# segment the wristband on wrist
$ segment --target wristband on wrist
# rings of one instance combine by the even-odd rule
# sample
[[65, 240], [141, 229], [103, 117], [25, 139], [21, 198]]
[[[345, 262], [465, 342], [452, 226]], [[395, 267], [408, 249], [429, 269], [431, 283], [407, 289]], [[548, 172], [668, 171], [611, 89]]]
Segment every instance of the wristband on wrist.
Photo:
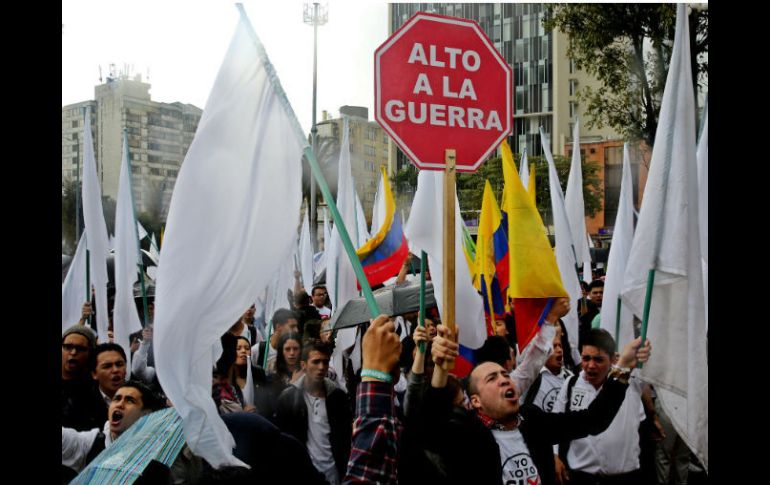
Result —
[[392, 383], [392, 376], [389, 374], [378, 370], [370, 369], [362, 369], [361, 373], [361, 377], [368, 377], [372, 378], [388, 383]]

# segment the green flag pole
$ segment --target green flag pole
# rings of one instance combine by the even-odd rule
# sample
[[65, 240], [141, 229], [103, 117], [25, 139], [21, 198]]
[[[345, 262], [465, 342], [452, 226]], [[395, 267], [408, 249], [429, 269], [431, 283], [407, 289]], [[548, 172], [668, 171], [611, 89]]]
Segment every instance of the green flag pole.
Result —
[[[419, 317], [418, 322], [420, 327], [425, 328], [425, 289], [426, 283], [425, 276], [427, 255], [425, 251], [421, 251], [420, 264], [420, 282], [419, 305]], [[426, 345], [424, 341], [419, 343], [419, 351], [424, 354]]]
[[[651, 297], [655, 276], [655, 269], [650, 269], [648, 275], [647, 285], [643, 313], [643, 317], [641, 331], [641, 347], [645, 343], [649, 317], [649, 313], [651, 304]], [[637, 368], [641, 369], [643, 364], [641, 362], [637, 364]]]
[[314, 177], [332, 214], [334, 222], [338, 229], [343, 245], [353, 267], [354, 272], [364, 295], [372, 318], [376, 318], [380, 313], [379, 309], [373, 294], [347, 230], [326, 182], [311, 146], [309, 144], [283, 88], [262, 44], [252, 26], [242, 4], [237, 2], [236, 6], [240, 13], [248, 32], [254, 43], [258, 54], [268, 75], [268, 79], [275, 92], [294, 131], [297, 141], [304, 147], [303, 153], [309, 164]]
[[138, 255], [137, 267], [139, 274], [139, 278], [142, 297], [143, 309], [143, 327], [146, 328], [148, 321], [148, 307], [147, 296], [144, 278], [144, 267], [140, 239], [138, 233], [136, 214], [133, 193], [132, 180], [131, 173], [132, 173], [127, 140], [127, 130], [124, 128], [123, 132], [125, 156], [127, 165], [129, 192], [134, 222], [134, 229]]

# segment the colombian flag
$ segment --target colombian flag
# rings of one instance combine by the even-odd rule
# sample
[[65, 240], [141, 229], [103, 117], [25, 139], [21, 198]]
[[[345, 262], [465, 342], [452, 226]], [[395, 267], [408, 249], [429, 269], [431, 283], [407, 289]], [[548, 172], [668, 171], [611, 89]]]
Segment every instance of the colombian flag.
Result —
[[494, 335], [494, 316], [504, 314], [507, 301], [507, 297], [509, 266], [509, 252], [508, 241], [502, 217], [488, 179], [485, 185], [478, 231], [476, 259], [476, 272], [479, 276], [479, 284], [484, 304], [484, 309], [489, 323], [488, 334]]
[[509, 254], [509, 282], [508, 295], [514, 299], [514, 306], [517, 340], [522, 351], [536, 334], [551, 306], [555, 297], [569, 297], [568, 292], [564, 289], [554, 253], [547, 238], [542, 220], [537, 210], [532, 195], [527, 193], [514, 166], [513, 155], [506, 141], [502, 143], [503, 169], [505, 184], [504, 210], [507, 214], [508, 222]]
[[361, 262], [368, 281], [371, 286], [379, 285], [399, 272], [408, 254], [408, 246], [403, 231], [401, 219], [395, 210], [395, 203], [385, 169], [381, 166], [381, 173], [383, 178], [384, 196], [386, 214], [382, 225], [376, 234], [357, 250], [357, 254]]

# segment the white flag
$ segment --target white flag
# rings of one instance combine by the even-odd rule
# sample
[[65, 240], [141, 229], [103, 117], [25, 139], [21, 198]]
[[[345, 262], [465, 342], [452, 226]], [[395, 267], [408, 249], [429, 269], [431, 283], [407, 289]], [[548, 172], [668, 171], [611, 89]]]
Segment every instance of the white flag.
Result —
[[[633, 220], [633, 187], [628, 144], [624, 144], [624, 149], [622, 178], [618, 208], [608, 259], [607, 275], [605, 281], [603, 302], [601, 312], [600, 325], [614, 337], [616, 336], [618, 300], [633, 238], [634, 227]], [[632, 340], [634, 336], [633, 327], [633, 314], [626, 306], [621, 304], [621, 311], [617, 344], [622, 345]]]
[[[331, 239], [326, 254], [326, 287], [335, 312], [349, 300], [358, 296], [357, 282], [352, 265], [344, 248], [338, 231], [339, 225], [335, 224], [331, 231]], [[340, 146], [340, 152], [338, 174], [337, 197], [336, 204], [345, 227], [354, 245], [358, 229], [356, 219], [356, 195], [350, 165], [349, 137], [348, 118], [344, 116], [342, 140]], [[335, 370], [344, 389], [344, 378], [342, 353], [355, 343], [356, 328], [346, 328], [338, 332], [335, 341], [335, 347], [330, 364]]]
[[62, 286], [62, 333], [74, 324], [78, 323], [81, 317], [83, 304], [88, 300], [86, 285], [86, 249], [85, 232], [83, 232], [77, 246], [74, 256], [71, 261], [68, 271]]
[[138, 220], [137, 219], [136, 223], [138, 234], [139, 239], [141, 240], [148, 236], [148, 232], [146, 230]]
[[[427, 253], [434, 294], [440, 314], [444, 316], [443, 301], [444, 280], [443, 275], [443, 236], [444, 232], [443, 213], [444, 172], [421, 170], [418, 176], [418, 186], [413, 201], [409, 219], [404, 230], [405, 235], [416, 255], [423, 251]], [[473, 287], [469, 269], [463, 250], [463, 222], [460, 212], [459, 204], [455, 198], [455, 317], [459, 333], [458, 341], [461, 345], [473, 349], [479, 348], [487, 337], [481, 296]]]
[[708, 381], [707, 334], [700, 244], [694, 96], [691, 71], [689, 31], [685, 5], [680, 3], [677, 7], [677, 23], [674, 45], [662, 103], [643, 201], [625, 275], [621, 297], [638, 317], [642, 317], [649, 271], [655, 270], [647, 334], [654, 347], [654, 355], [641, 371], [643, 379], [653, 384], [663, 407], [679, 435], [708, 469]]
[[100, 185], [94, 155], [89, 106], [86, 110], [83, 139], [84, 139], [84, 157], [82, 194], [84, 223], [87, 245], [89, 251], [90, 281], [95, 290], [97, 331], [100, 342], [108, 342], [108, 315], [107, 292], [108, 277], [107, 266], [107, 257], [109, 250], [109, 240], [102, 206]]
[[[377, 191], [375, 196], [375, 200], [372, 212], [372, 221], [370, 234], [377, 234], [386, 216], [386, 208], [384, 194], [385, 189], [384, 186], [384, 178], [380, 176]], [[403, 216], [403, 210], [402, 213], [402, 221], [404, 221]]]
[[585, 221], [585, 210], [583, 190], [583, 183], [579, 137], [579, 123], [577, 119], [573, 131], [573, 144], [571, 164], [565, 196], [565, 206], [575, 249], [578, 260], [583, 266], [583, 280], [587, 283], [591, 283], [592, 279], [590, 252], [587, 241], [587, 233]]
[[300, 265], [302, 277], [302, 282], [306, 292], [310, 295], [313, 285], [314, 277], [313, 252], [309, 227], [309, 207], [304, 216], [301, 231], [299, 253], [300, 261]]
[[700, 219], [699, 223], [703, 276], [706, 328], [708, 328], [708, 104], [705, 105], [704, 112], [704, 116], [700, 138], [698, 144], [697, 152], [698, 174], [699, 214]]
[[[356, 214], [356, 221], [357, 233], [356, 238], [352, 242], [356, 249], [364, 245], [369, 238], [369, 233], [367, 229], [367, 225], [364, 211], [359, 196], [355, 192]], [[351, 238], [355, 237], [351, 233]], [[355, 188], [355, 183], [353, 183], [353, 187]]]
[[579, 322], [577, 310], [577, 302], [582, 296], [582, 291], [578, 279], [573, 239], [566, 211], [564, 198], [550, 147], [550, 142], [541, 126], [540, 128], [541, 142], [549, 167], [549, 185], [554, 228], [555, 248], [557, 263], [564, 288], [568, 292], [570, 299], [570, 309], [568, 314], [562, 318], [566, 328], [570, 345], [575, 353], [578, 348], [578, 340]]
[[159, 256], [160, 258], [159, 252], [154, 233], [151, 235], [150, 242], [149, 252], [150, 254], [152, 259], [157, 263], [159, 262]]
[[115, 239], [116, 245], [114, 257], [115, 283], [115, 297], [113, 323], [114, 342], [120, 345], [126, 352], [128, 359], [126, 373], [130, 378], [131, 361], [130, 356], [130, 334], [142, 330], [142, 326], [138, 316], [133, 290], [134, 284], [138, 279], [138, 265], [140, 256], [137, 237], [137, 223], [134, 216], [133, 199], [131, 184], [131, 174], [129, 168], [127, 136], [124, 132], [121, 168], [116, 206], [115, 225]]
[[183, 163], [173, 192], [163, 243], [163, 260], [157, 274], [155, 329], [155, 363], [161, 385], [183, 419], [185, 438], [192, 451], [217, 468], [227, 465], [247, 466], [231, 454], [235, 443], [219, 415], [211, 396], [212, 348], [268, 284], [270, 278], [291, 255], [297, 225], [286, 222], [299, 216], [301, 200], [301, 156], [307, 143], [264, 50], [246, 17], [242, 14], [202, 115], [197, 131]]
[[522, 158], [520, 164], [519, 170], [519, 174], [522, 184], [525, 189], [528, 189], [529, 179], [529, 173], [528, 160], [526, 152], [526, 148], [524, 148], [522, 154]]

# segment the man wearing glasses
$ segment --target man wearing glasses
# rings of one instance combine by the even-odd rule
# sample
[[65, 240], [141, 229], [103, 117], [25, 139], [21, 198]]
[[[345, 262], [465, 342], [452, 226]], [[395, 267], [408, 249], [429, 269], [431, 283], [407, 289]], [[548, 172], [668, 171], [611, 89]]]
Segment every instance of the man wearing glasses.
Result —
[[314, 307], [316, 308], [322, 319], [331, 318], [331, 309], [325, 305], [327, 298], [327, 292], [325, 286], [319, 285], [315, 285], [312, 290], [312, 302]]
[[96, 346], [96, 336], [90, 328], [84, 325], [76, 324], [65, 331], [62, 337], [62, 426], [71, 428], [81, 431], [86, 431], [95, 427], [100, 428], [106, 419], [106, 407], [95, 387], [94, 381], [91, 374], [91, 362]]

